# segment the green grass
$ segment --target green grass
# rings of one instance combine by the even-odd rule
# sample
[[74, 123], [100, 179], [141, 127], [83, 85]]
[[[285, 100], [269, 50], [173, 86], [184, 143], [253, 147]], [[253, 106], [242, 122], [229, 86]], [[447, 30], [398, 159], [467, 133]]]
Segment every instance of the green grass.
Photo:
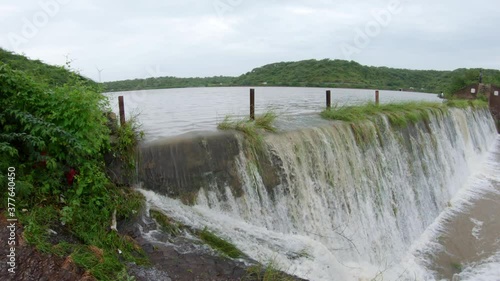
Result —
[[460, 273], [463, 269], [463, 268], [462, 264], [461, 264], [457, 262], [452, 262], [450, 265], [454, 272]]
[[414, 124], [420, 121], [429, 119], [429, 112], [438, 110], [442, 111], [446, 110], [446, 106], [442, 103], [422, 102], [414, 102], [394, 103], [378, 105], [371, 102], [357, 106], [346, 106], [324, 110], [321, 114], [322, 118], [333, 120], [339, 120], [354, 123], [358, 123], [362, 121], [372, 120], [385, 114], [392, 126], [403, 127], [411, 123]]
[[150, 217], [154, 219], [160, 226], [160, 229], [164, 232], [175, 236], [179, 235], [181, 230], [180, 230], [179, 226], [168, 217], [162, 213], [156, 210], [150, 210]]
[[236, 246], [231, 243], [224, 240], [218, 237], [207, 229], [208, 228], [204, 228], [199, 234], [200, 239], [202, 240], [214, 249], [215, 249], [228, 256], [232, 258], [237, 258], [243, 256], [243, 254], [240, 250], [236, 248]]
[[276, 132], [277, 128], [274, 126], [274, 122], [278, 116], [273, 112], [269, 111], [262, 115], [256, 116], [255, 120], [245, 119], [237, 120], [233, 120], [227, 115], [222, 122], [218, 124], [218, 130], [235, 130], [243, 133], [250, 142], [254, 144], [260, 144], [262, 141], [262, 132]]
[[248, 279], [249, 280], [273, 281], [291, 281], [296, 280], [290, 276], [285, 274], [276, 261], [272, 260], [265, 265], [260, 264], [258, 265], [252, 266], [247, 269], [247, 274], [248, 274], [244, 280]]
[[[44, 206], [37, 206], [19, 215], [20, 220], [25, 226], [24, 236], [27, 242], [42, 252], [64, 257], [68, 256], [79, 266], [88, 271], [98, 280], [128, 280], [129, 276], [126, 272], [125, 262], [133, 262], [140, 265], [148, 265], [149, 261], [141, 248], [130, 237], [121, 235], [109, 229], [111, 220], [104, 225], [88, 223], [97, 218], [100, 209], [84, 209], [85, 215], [89, 219], [80, 222], [69, 227], [60, 225], [60, 210], [57, 205], [52, 204]], [[109, 186], [109, 192], [118, 203], [117, 212], [117, 219], [127, 219], [138, 213], [144, 202], [144, 197], [135, 191]], [[64, 241], [51, 242], [51, 235], [48, 229], [54, 229], [58, 231], [62, 227], [71, 232], [74, 237], [66, 242], [67, 236], [58, 237]]]
[[487, 108], [489, 107], [488, 102], [480, 99], [473, 100], [457, 99], [450, 99], [445, 102], [446, 106], [450, 107], [459, 108], [463, 109], [471, 107], [474, 108]]
[[26, 213], [22, 213], [18, 216], [25, 226], [24, 232], [24, 236], [28, 243], [35, 245], [38, 250], [45, 253], [50, 253], [52, 249], [52, 245], [49, 241], [49, 230], [58, 220], [58, 212], [53, 206], [49, 205], [50, 206], [42, 206], [34, 208], [32, 211]]

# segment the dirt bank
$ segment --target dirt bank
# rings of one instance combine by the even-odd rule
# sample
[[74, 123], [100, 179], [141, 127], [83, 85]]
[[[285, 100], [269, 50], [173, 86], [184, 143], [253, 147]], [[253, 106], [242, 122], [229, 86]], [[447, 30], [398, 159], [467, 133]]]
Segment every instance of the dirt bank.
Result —
[[[133, 264], [127, 264], [129, 275], [135, 277], [135, 280], [142, 281], [158, 280], [167, 281], [173, 280], [178, 281], [224, 281], [243, 280], [247, 281], [260, 280], [256, 276], [249, 273], [248, 266], [241, 261], [235, 261], [216, 254], [215, 252], [201, 250], [189, 239], [179, 237], [173, 240], [167, 235], [155, 231], [158, 227], [155, 222], [147, 217], [139, 216], [134, 220], [119, 225], [120, 234], [132, 237], [145, 251], [151, 262], [151, 266], [147, 267], [138, 266]], [[70, 257], [59, 257], [55, 255], [42, 253], [33, 247], [27, 244], [23, 237], [23, 226], [18, 223], [16, 233], [16, 269], [14, 274], [9, 273], [5, 257], [9, 254], [8, 239], [11, 231], [6, 227], [10, 224], [2, 213], [0, 220], [0, 253], [2, 262], [0, 264], [0, 280], [32, 281], [36, 280], [81, 281], [90, 281], [95, 280], [90, 273], [77, 266]], [[60, 242], [69, 239], [66, 235], [56, 234], [51, 237], [54, 241]], [[155, 239], [151, 240], [146, 237], [152, 232], [156, 233]], [[298, 278], [291, 277], [286, 280], [303, 280]], [[161, 240], [173, 242], [171, 243], [162, 243]]]
[[20, 281], [47, 280], [74, 281], [78, 280], [85, 281], [96, 280], [83, 270], [75, 265], [73, 261], [69, 257], [63, 258], [48, 254], [42, 253], [31, 246], [27, 245], [23, 237], [23, 227], [18, 222], [16, 233], [16, 241], [17, 245], [15, 253], [16, 257], [16, 269], [14, 274], [8, 272], [8, 266], [6, 262], [6, 257], [9, 253], [10, 246], [8, 247], [7, 240], [10, 234], [10, 230], [6, 227], [11, 223], [6, 220], [4, 215], [0, 213], [0, 254], [2, 262], [0, 262], [0, 280], [13, 280]]

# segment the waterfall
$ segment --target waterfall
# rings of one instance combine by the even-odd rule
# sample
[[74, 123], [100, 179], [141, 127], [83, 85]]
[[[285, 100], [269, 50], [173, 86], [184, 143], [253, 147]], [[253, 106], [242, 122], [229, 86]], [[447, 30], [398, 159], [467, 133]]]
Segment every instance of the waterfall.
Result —
[[289, 273], [311, 280], [370, 280], [384, 273], [388, 280], [405, 279], [414, 280], [415, 272], [394, 269], [404, 258], [412, 245], [448, 206], [450, 201], [486, 156], [497, 136], [495, 125], [488, 110], [451, 109], [447, 112], [433, 112], [429, 119], [405, 128], [394, 128], [383, 115], [378, 121], [369, 121], [356, 125], [350, 125], [344, 122], [331, 122], [327, 125], [266, 135], [259, 149], [261, 153], [249, 153], [248, 145], [242, 138], [238, 138], [238, 153], [232, 157], [241, 191], [236, 193], [234, 187], [214, 180], [198, 189], [194, 206], [183, 205], [180, 201], [143, 190], [150, 205], [157, 207], [172, 217], [194, 227], [207, 227], [231, 241], [250, 257], [264, 263], [272, 261]]

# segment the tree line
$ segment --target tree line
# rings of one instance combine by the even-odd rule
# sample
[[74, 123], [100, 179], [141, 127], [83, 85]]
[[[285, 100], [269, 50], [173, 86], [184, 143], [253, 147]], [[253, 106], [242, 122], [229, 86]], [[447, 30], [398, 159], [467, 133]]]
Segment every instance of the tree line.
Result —
[[[227, 86], [285, 86], [308, 87], [348, 88], [359, 88], [414, 91], [436, 93], [444, 92], [449, 94], [472, 83], [478, 83], [481, 69], [468, 69], [462, 68], [451, 71], [423, 70], [415, 70], [384, 67], [365, 66], [353, 61], [323, 59], [322, 61], [313, 59], [295, 62], [282, 62], [269, 64], [252, 70], [238, 77], [219, 76], [200, 78], [186, 78], [164, 77], [118, 81], [102, 83], [106, 91], [121, 91], [151, 89], [194, 87]], [[483, 69], [484, 78], [482, 82], [487, 83], [500, 84], [500, 70]]]
[[[294, 62], [278, 62], [259, 67], [237, 77], [224, 76], [181, 78], [172, 76], [141, 79], [136, 79], [107, 82], [101, 84], [104, 90], [109, 92], [139, 90], [174, 88], [201, 87], [254, 86], [283, 86], [306, 87], [352, 88], [399, 90], [451, 94], [468, 85], [479, 81], [479, 75], [482, 70], [484, 83], [500, 85], [500, 71], [493, 69], [468, 69], [462, 68], [451, 71], [423, 70], [415, 70], [384, 67], [365, 66], [353, 61], [324, 59], [320, 60], [313, 59]], [[0, 61], [15, 69], [22, 70], [34, 78], [53, 86], [63, 85], [75, 77], [70, 78], [66, 70], [62, 67], [48, 65], [38, 60], [30, 60], [24, 56], [12, 53], [0, 48]], [[90, 85], [97, 85], [99, 84], [81, 75], [77, 75], [78, 79]]]

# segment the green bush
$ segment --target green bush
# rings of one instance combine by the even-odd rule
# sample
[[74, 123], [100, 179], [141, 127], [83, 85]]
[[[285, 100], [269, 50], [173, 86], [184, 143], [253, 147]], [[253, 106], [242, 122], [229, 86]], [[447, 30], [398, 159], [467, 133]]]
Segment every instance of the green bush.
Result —
[[[0, 114], [0, 122], [2, 129], [0, 136], [1, 150], [8, 153], [1, 163], [4, 171], [6, 165], [15, 167], [18, 175], [17, 180], [30, 183], [33, 187], [37, 198], [55, 199], [64, 192], [67, 197], [78, 197], [85, 193], [93, 192], [98, 189], [103, 189], [106, 183], [105, 177], [100, 173], [102, 166], [102, 151], [109, 149], [109, 131], [105, 124], [106, 120], [102, 112], [107, 105], [105, 97], [90, 87], [77, 82], [56, 88], [50, 88], [44, 84], [36, 83], [22, 72], [10, 69], [7, 65], [1, 64], [0, 69], [0, 98], [1, 106], [4, 110]], [[75, 183], [70, 187], [64, 180], [65, 173], [72, 168], [78, 171]]]
[[[102, 95], [97, 88], [81, 80], [78, 75], [65, 70], [73, 78], [66, 84], [55, 87], [33, 79], [24, 72], [12, 69], [7, 65], [0, 62], [0, 151], [3, 155], [0, 159], [0, 183], [5, 187], [7, 167], [16, 167], [16, 206], [18, 211], [25, 208], [27, 212], [17, 214], [25, 227], [25, 237], [29, 243], [46, 252], [61, 253], [62, 248], [72, 253], [76, 263], [89, 270], [96, 278], [104, 280], [117, 279], [116, 275], [123, 271], [124, 266], [120, 259], [141, 264], [146, 263], [143, 252], [127, 240], [110, 230], [111, 216], [116, 209], [119, 217], [126, 218], [131, 216], [131, 211], [137, 212], [142, 202], [141, 198], [130, 192], [119, 189], [109, 181], [105, 172], [104, 154], [110, 150], [110, 132], [105, 114], [109, 109], [107, 98]], [[53, 246], [48, 240], [48, 228], [61, 225], [84, 245], [74, 245], [64, 242]], [[118, 138], [120, 153], [125, 154], [134, 143], [129, 143], [130, 133], [134, 127], [120, 128], [123, 132]], [[87, 251], [83, 251], [87, 246], [102, 249], [103, 257], [100, 261], [86, 259]], [[2, 206], [6, 205], [6, 200], [2, 200]], [[118, 255], [118, 248], [123, 253]]]

